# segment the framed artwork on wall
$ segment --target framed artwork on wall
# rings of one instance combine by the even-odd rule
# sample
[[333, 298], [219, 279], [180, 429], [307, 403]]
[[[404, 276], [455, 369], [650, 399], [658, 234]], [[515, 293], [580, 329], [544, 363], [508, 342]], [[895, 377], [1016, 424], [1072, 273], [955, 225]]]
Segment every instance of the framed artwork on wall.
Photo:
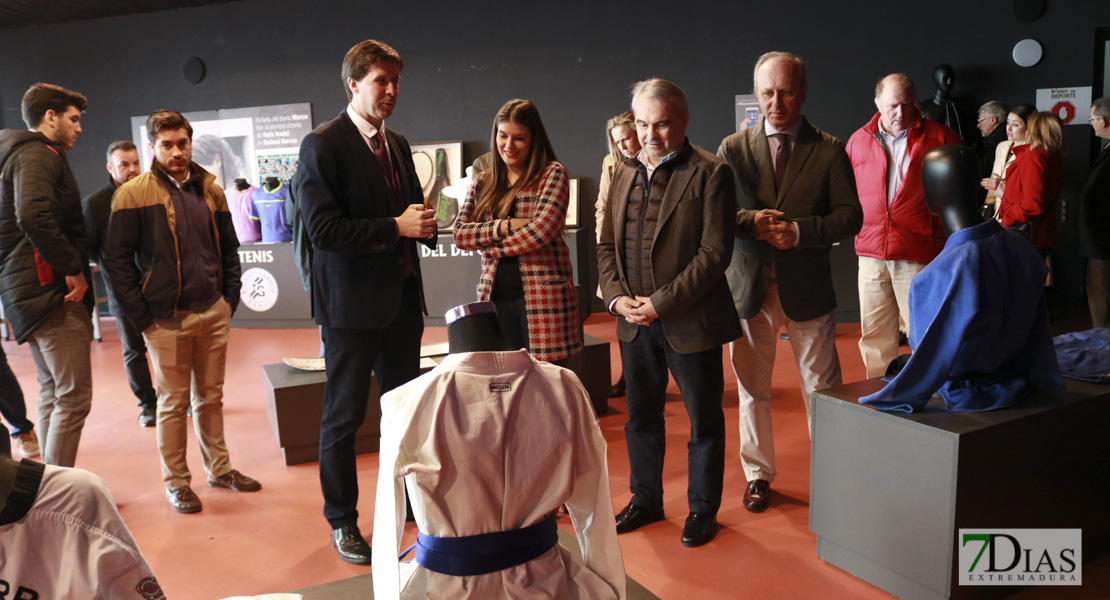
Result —
[[571, 178], [569, 182], [569, 200], [566, 218], [566, 227], [580, 227], [578, 206], [579, 202], [579, 178]]
[[443, 141], [415, 144], [410, 145], [416, 170], [425, 198], [436, 211], [437, 227], [440, 232], [450, 232], [458, 216], [460, 207], [465, 197], [456, 198], [444, 194], [444, 189], [456, 183], [462, 177], [463, 149], [463, 141]]

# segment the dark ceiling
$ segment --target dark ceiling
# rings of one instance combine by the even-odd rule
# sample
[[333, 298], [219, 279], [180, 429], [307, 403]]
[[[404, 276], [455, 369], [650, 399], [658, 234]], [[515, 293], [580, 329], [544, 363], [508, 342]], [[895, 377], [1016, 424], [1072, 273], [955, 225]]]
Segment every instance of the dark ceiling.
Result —
[[0, 0], [0, 30], [85, 20], [106, 17], [233, 2], [239, 0], [161, 0], [156, 2], [149, 0]]

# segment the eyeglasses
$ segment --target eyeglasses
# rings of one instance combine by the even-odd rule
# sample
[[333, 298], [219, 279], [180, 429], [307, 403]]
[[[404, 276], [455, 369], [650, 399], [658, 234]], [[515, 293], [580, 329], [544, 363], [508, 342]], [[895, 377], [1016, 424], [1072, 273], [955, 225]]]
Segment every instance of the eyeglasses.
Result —
[[1094, 117], [1089, 117], [1087, 120], [1088, 123], [1092, 123], [1093, 121], [1105, 118], [1106, 117], [1100, 116], [1092, 116]]
[[976, 124], [980, 123], [987, 120], [994, 118], [994, 117], [989, 116], [987, 117], [982, 117], [978, 119], [977, 118]]

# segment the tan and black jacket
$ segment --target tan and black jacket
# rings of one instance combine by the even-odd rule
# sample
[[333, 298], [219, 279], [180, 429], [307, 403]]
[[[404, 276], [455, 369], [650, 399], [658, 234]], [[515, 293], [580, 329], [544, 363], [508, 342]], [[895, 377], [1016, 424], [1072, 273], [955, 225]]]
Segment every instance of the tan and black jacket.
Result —
[[[158, 166], [152, 165], [151, 170], [122, 185], [113, 196], [107, 238], [104, 242], [105, 269], [124, 315], [140, 330], [146, 330], [155, 319], [174, 318], [181, 289], [181, 272], [175, 213], [169, 192], [154, 171]], [[223, 296], [234, 310], [239, 303], [240, 267], [237, 249], [239, 245], [223, 191], [215, 183], [215, 177], [193, 163], [190, 168], [201, 170], [205, 201], [210, 213], [213, 242], [220, 258], [218, 285]]]

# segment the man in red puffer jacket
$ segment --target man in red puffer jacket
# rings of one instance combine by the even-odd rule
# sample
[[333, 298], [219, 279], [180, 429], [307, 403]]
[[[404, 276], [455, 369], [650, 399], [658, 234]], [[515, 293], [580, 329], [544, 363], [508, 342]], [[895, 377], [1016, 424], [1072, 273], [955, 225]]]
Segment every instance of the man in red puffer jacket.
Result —
[[958, 134], [947, 126], [922, 119], [913, 82], [907, 75], [897, 73], [883, 77], [876, 87], [875, 101], [878, 111], [870, 121], [852, 135], [846, 147], [854, 170], [857, 189], [864, 216], [862, 228], [856, 238], [855, 247], [859, 260], [858, 286], [860, 297], [861, 337], [859, 344], [869, 378], [883, 375], [891, 361], [897, 356], [899, 344], [899, 316], [908, 323], [908, 292], [911, 279], [944, 247], [945, 234], [939, 218], [930, 214], [926, 205], [921, 180], [921, 166], [924, 155], [938, 146], [961, 143]]

